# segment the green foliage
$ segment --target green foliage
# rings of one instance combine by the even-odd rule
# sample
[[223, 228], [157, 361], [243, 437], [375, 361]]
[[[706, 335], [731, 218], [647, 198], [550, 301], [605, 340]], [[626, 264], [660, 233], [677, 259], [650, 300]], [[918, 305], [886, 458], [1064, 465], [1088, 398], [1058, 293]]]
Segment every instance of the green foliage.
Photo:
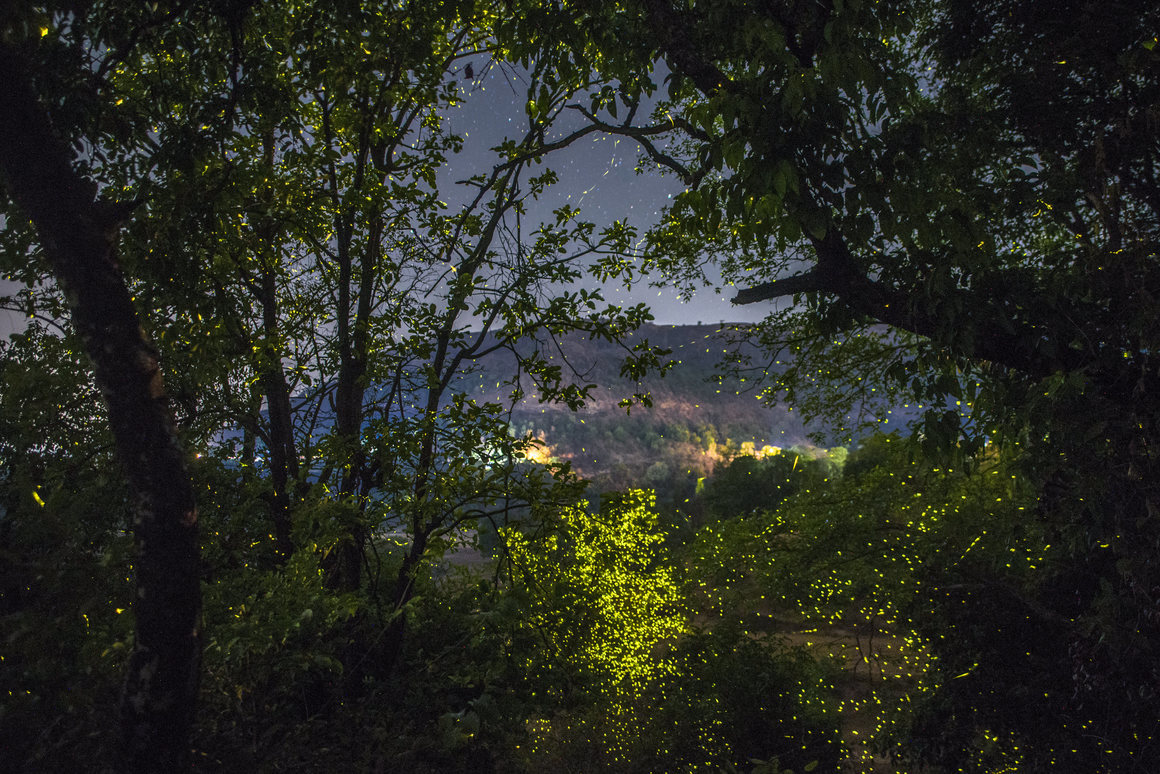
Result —
[[[206, 640], [204, 650], [203, 732], [208, 755], [264, 761], [276, 746], [285, 744], [295, 725], [326, 711], [330, 703], [342, 700], [344, 641], [353, 636], [351, 626], [364, 601], [351, 594], [335, 594], [324, 588], [317, 555], [300, 551], [278, 570], [243, 567], [220, 571], [205, 587]], [[250, 744], [239, 745], [248, 735], [247, 728], [259, 729]], [[280, 717], [280, 724], [266, 724], [263, 717]], [[214, 743], [218, 738], [229, 740], [219, 746]]]
[[0, 345], [0, 359], [4, 388], [0, 393], [0, 627], [5, 632], [0, 658], [5, 690], [0, 695], [0, 744], [5, 750], [4, 768], [33, 770], [102, 769], [113, 766], [113, 752], [104, 740], [116, 731], [109, 722], [115, 717], [120, 675], [132, 639], [131, 590], [127, 570], [132, 544], [127, 532], [131, 519], [127, 492], [112, 458], [111, 444], [89, 372], [66, 343], [35, 325]]
[[506, 532], [512, 565], [511, 599], [518, 602], [514, 655], [531, 696], [526, 706], [528, 735], [519, 758], [531, 769], [642, 771], [701, 771], [748, 765], [751, 759], [777, 757], [788, 765], [836, 765], [841, 751], [824, 710], [829, 698], [825, 668], [803, 653], [787, 650], [775, 642], [754, 640], [735, 626], [690, 633], [674, 570], [664, 564], [651, 494], [634, 490], [608, 499], [597, 514], [578, 507], [559, 514], [558, 530], [532, 536]]
[[[485, 767], [496, 750], [527, 765], [762, 769], [832, 767], [837, 754], [814, 703], [827, 701], [817, 666], [725, 624], [698, 636], [685, 633], [686, 603], [775, 628], [757, 600], [854, 635], [865, 668], [885, 685], [873, 698], [880, 739], [899, 754], [951, 770], [1155, 770], [1160, 672], [1160, 487], [1156, 338], [1158, 14], [1152, 4], [1022, 0], [781, 3], [628, 0], [618, 3], [48, 3], [0, 13], [2, 55], [25, 68], [56, 131], [110, 214], [126, 200], [118, 258], [160, 357], [174, 412], [193, 455], [203, 517], [207, 597], [207, 732], [214, 765], [327, 768], [363, 727], [362, 768], [405, 760], [412, 770]], [[0, 271], [21, 286], [2, 302], [34, 321], [0, 352], [0, 537], [5, 645], [4, 749], [34, 768], [101, 767], [113, 675], [129, 638], [127, 511], [97, 395], [74, 340], [51, 330], [66, 313], [27, 222], [3, 194]], [[713, 421], [636, 430], [558, 421], [594, 457], [607, 437], [654, 456], [639, 478], [698, 508], [695, 457], [735, 456], [699, 498], [720, 520], [696, 538], [691, 560], [702, 584], [683, 603], [652, 501], [635, 491], [593, 513], [569, 503], [578, 487], [563, 464], [533, 465], [532, 428], [510, 433], [508, 409], [531, 393], [575, 410], [596, 393], [551, 358], [551, 338], [570, 334], [621, 341], [650, 318], [647, 309], [611, 306], [579, 280], [631, 282], [650, 277], [686, 292], [717, 280], [746, 287], [739, 301], [786, 299], [763, 324], [739, 331], [767, 353], [767, 397], [828, 418], [843, 437], [888, 419], [879, 410], [901, 399], [920, 409], [921, 455], [895, 437], [871, 438], [845, 460], [746, 456]], [[560, 179], [544, 162], [583, 133], [561, 133], [573, 104], [596, 129], [636, 138], [647, 163], [679, 175], [686, 189], [645, 237], [647, 261], [632, 262], [639, 236], [624, 222], [597, 226], [566, 206], [541, 225], [523, 217]], [[525, 74], [527, 119], [459, 189], [445, 182], [469, 139], [451, 132], [449, 116], [476, 95], [464, 59]], [[508, 540], [514, 583], [504, 590], [434, 584], [432, 564], [482, 520]], [[460, 381], [478, 359], [510, 352], [512, 381], [481, 401]], [[619, 376], [634, 381], [663, 354], [643, 341], [633, 345]], [[639, 485], [622, 459], [608, 461], [614, 486]]]
[[[67, 472], [50, 465], [40, 470], [37, 484], [21, 471], [0, 479], [7, 495], [0, 506], [0, 623], [5, 633], [0, 656], [0, 670], [4, 675], [4, 691], [0, 698], [0, 742], [6, 751], [3, 767], [13, 770], [112, 770], [114, 751], [106, 740], [117, 733], [114, 725], [121, 675], [132, 639], [131, 586], [124, 572], [132, 541], [124, 531], [129, 519], [125, 491], [111, 471], [73, 466]], [[110, 516], [120, 522], [119, 530], [108, 529]], [[42, 504], [31, 495], [40, 489]]]
[[635, 770], [669, 771], [740, 770], [762, 771], [760, 761], [775, 761], [795, 771], [836, 770], [843, 754], [833, 719], [826, 714], [834, 699], [830, 690], [832, 672], [805, 652], [788, 649], [775, 640], [757, 640], [736, 626], [720, 625], [710, 631], [699, 631], [682, 638], [671, 657], [672, 668], [648, 690], [641, 715], [640, 737], [662, 739], [662, 744], [653, 750], [639, 749]]
[[[1155, 769], [1158, 753], [1146, 744], [1160, 711], [1154, 689], [1159, 617], [1153, 592], [1160, 580], [1156, 455], [1156, 325], [1144, 310], [1155, 307], [1160, 209], [1156, 181], [1160, 154], [1153, 139], [1160, 71], [1155, 4], [1007, 0], [915, 2], [756, 5], [737, 2], [622, 3], [583, 8], [579, 37], [589, 44], [630, 38], [624, 47], [539, 47], [561, 72], [587, 67], [624, 80], [623, 104], [635, 104], [656, 87], [651, 80], [627, 77], [664, 60], [668, 98], [659, 100], [650, 125], [618, 122], [610, 93], [592, 104], [604, 129], [639, 139], [647, 160], [678, 175], [687, 188], [648, 236], [650, 257], [668, 284], [689, 292], [703, 284], [739, 285], [738, 303], [784, 300], [750, 335], [790, 368], [771, 371], [767, 396], [830, 418], [842, 433], [879, 420], [879, 400], [914, 402], [925, 412], [919, 426], [927, 453], [955, 467], [971, 464], [992, 444], [1038, 496], [1039, 541], [1060, 552], [1026, 601], [1046, 618], [1072, 622], [1056, 632], [1072, 654], [1045, 650], [1036, 695], [1072, 693], [1055, 723], [1034, 712], [1010, 712], [995, 721], [1020, 738], [1028, 771], [1068, 763], [1076, 769]], [[966, 763], [937, 749], [932, 757], [952, 768]], [[1006, 622], [1018, 627], [1022, 606]], [[971, 715], [965, 695], [958, 711]], [[1070, 742], [1055, 738], [1063, 725]]]
[[[779, 626], [780, 617], [791, 616], [800, 629], [817, 631], [816, 638], [839, 636], [851, 644], [834, 653], [874, 687], [863, 702], [838, 703], [840, 711], [872, 714], [877, 742], [911, 766], [931, 758], [970, 771], [994, 771], [1074, 756], [1084, 716], [1069, 704], [1069, 678], [1059, 667], [1076, 657], [1067, 644], [1075, 626], [1039, 600], [1057, 588], [1059, 568], [1068, 566], [1067, 554], [1047, 542], [1044, 526], [1035, 519], [1033, 490], [1013, 473], [1018, 469], [989, 451], [971, 471], [946, 469], [921, 457], [917, 446], [894, 436], [876, 436], [850, 455], [845, 477], [790, 498], [778, 509], [704, 529], [691, 549], [700, 575], [700, 591], [720, 614], [760, 629]], [[1050, 730], [1021, 729], [1020, 716], [1052, 718]]]
[[588, 510], [587, 503], [569, 507], [550, 517], [548, 529], [532, 536], [512, 529], [503, 532], [511, 562], [512, 582], [527, 595], [524, 605], [524, 625], [542, 639], [542, 656], [532, 658], [527, 667], [544, 689], [566, 693], [572, 686], [614, 696], [619, 692], [637, 693], [654, 678], [659, 665], [652, 651], [681, 632], [685, 625], [673, 569], [665, 563], [661, 545], [665, 537], [658, 528], [654, 494], [636, 490], [609, 498], [596, 513]]
[[826, 464], [807, 455], [805, 450], [790, 449], [760, 459], [747, 455], [738, 456], [717, 472], [704, 488], [704, 500], [711, 513], [718, 519], [742, 517], [777, 508], [784, 500], [801, 490], [819, 485], [825, 481]]
[[634, 748], [640, 742], [631, 730], [641, 722], [642, 694], [673, 666], [662, 655], [686, 628], [685, 613], [672, 567], [666, 563], [652, 492], [636, 490], [608, 498], [596, 513], [582, 503], [548, 516], [543, 533], [527, 534], [511, 530], [504, 533], [511, 564], [511, 581], [521, 609], [518, 626], [524, 646], [522, 669], [534, 693], [540, 717], [529, 720], [528, 765], [536, 770], [558, 758], [617, 768], [635, 765]]
[[364, 669], [358, 685], [351, 685], [342, 661], [344, 647], [361, 646], [362, 637], [383, 637], [383, 628], [368, 600], [326, 590], [317, 563], [293, 568], [292, 581], [277, 573], [250, 573], [251, 583], [259, 589], [244, 607], [221, 607], [230, 584], [223, 583], [206, 599], [219, 617], [218, 637], [207, 654], [206, 710], [202, 714], [199, 751], [206, 770], [310, 771], [331, 766], [336, 756], [357, 768], [398, 767], [417, 772], [486, 771], [499, 757], [512, 758], [526, 738], [518, 720], [526, 705], [518, 674], [505, 652], [503, 628], [492, 624], [513, 612], [498, 609], [492, 585], [462, 574], [418, 577], [416, 593], [406, 608], [412, 634], [391, 676]]
[[[472, 91], [457, 84], [463, 56], [489, 57], [498, 5], [385, 7], [358, 2], [327, 5], [126, 6], [116, 3], [4, 13], [3, 44], [17, 46], [62, 136], [85, 148], [79, 166], [106, 200], [138, 200], [119, 235], [119, 259], [148, 333], [157, 346], [177, 419], [196, 459], [207, 581], [207, 682], [216, 689], [202, 730], [251, 761], [287, 738], [274, 727], [256, 745], [238, 743], [264, 712], [306, 719], [361, 691], [361, 678], [388, 675], [400, 653], [413, 596], [433, 558], [467, 537], [476, 520], [507, 524], [534, 502], [544, 508], [573, 495], [576, 485], [563, 465], [528, 467], [529, 437], [509, 433], [503, 413], [530, 383], [542, 398], [576, 408], [593, 385], [573, 382], [543, 355], [553, 337], [570, 332], [618, 341], [650, 318], [646, 308], [608, 305], [596, 290], [573, 290], [589, 254], [619, 261], [637, 237], [624, 223], [598, 228], [564, 207], [546, 224], [524, 218], [526, 207], [559, 180], [543, 163], [551, 128], [574, 90], [532, 80], [537, 108], [457, 190], [445, 175], [465, 141], [450, 131], [451, 113]], [[104, 454], [89, 416], [75, 411], [56, 427], [57, 404], [94, 402], [72, 342], [44, 337], [53, 354], [27, 373], [8, 368], [9, 400], [0, 422], [21, 429], [4, 438], [20, 456], [33, 449], [68, 463]], [[21, 216], [5, 197], [3, 270], [33, 288], [18, 295], [27, 313], [57, 319], [64, 313]], [[479, 358], [507, 350], [517, 355], [510, 395], [476, 403], [457, 382]], [[19, 494], [38, 508], [56, 483], [38, 470], [9, 470], [5, 452], [5, 502]], [[657, 364], [655, 351], [641, 344], [626, 361], [629, 376]], [[390, 540], [407, 544], [382, 561], [375, 553]], [[127, 524], [104, 521], [102, 537], [121, 536]], [[35, 352], [35, 330], [15, 345]], [[14, 553], [29, 535], [12, 529]], [[130, 561], [117, 556], [118, 578]]]

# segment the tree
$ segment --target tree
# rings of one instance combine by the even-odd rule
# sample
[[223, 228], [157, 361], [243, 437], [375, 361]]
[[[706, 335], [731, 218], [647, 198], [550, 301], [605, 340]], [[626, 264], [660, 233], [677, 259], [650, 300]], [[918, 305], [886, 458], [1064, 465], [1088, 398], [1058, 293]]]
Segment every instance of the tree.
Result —
[[[31, 235], [20, 210], [5, 208], [6, 271], [27, 283], [28, 310], [51, 321], [58, 299], [34, 260], [42, 250], [51, 260], [92, 356], [126, 460], [147, 505], [171, 509], [156, 518], [145, 508], [137, 576], [146, 592], [138, 607], [140, 657], [124, 705], [132, 755], [143, 769], [183, 757], [195, 692], [199, 575], [192, 489], [170, 410], [176, 413], [186, 442], [207, 458], [198, 489], [211, 518], [210, 556], [275, 573], [301, 552], [319, 556], [329, 594], [361, 600], [348, 636], [346, 684], [357, 689], [369, 664], [388, 675], [400, 648], [407, 606], [428, 561], [459, 540], [479, 518], [504, 523], [529, 505], [575, 497], [576, 484], [564, 467], [528, 469], [529, 436], [509, 434], [504, 408], [526, 396], [580, 405], [591, 386], [544, 356], [553, 338], [568, 331], [618, 340], [649, 318], [646, 309], [605, 305], [598, 292], [572, 288], [587, 263], [611, 272], [631, 246], [634, 232], [619, 222], [600, 229], [564, 206], [546, 223], [530, 223], [526, 208], [558, 179], [543, 159], [594, 129], [551, 136], [564, 102], [578, 85], [545, 84], [531, 67], [527, 124], [457, 187], [445, 177], [464, 140], [448, 131], [446, 115], [473, 91], [463, 60], [496, 66], [489, 30], [499, 11], [493, 4], [289, 6], [240, 2], [212, 6], [110, 4], [41, 8], [5, 18], [4, 65], [14, 111], [5, 125], [4, 189], [40, 230]], [[184, 664], [185, 692], [160, 702], [174, 717], [136, 701], [138, 678], [147, 672], [155, 610], [190, 642], [171, 651]], [[478, 401], [465, 383], [477, 358], [508, 354], [514, 378], [493, 400]], [[401, 564], [375, 554], [391, 532], [408, 540]], [[74, 278], [82, 246], [105, 274]], [[164, 609], [162, 568], [183, 596]], [[261, 494], [268, 521], [253, 520], [251, 492]], [[636, 367], [656, 360], [645, 343], [631, 357]], [[289, 572], [297, 583], [312, 559], [300, 556]], [[163, 540], [165, 526], [180, 527], [172, 550]], [[215, 550], [243, 542], [229, 532], [245, 533], [245, 552]], [[158, 717], [171, 737], [151, 738]], [[105, 327], [115, 302], [120, 328]], [[235, 568], [206, 566], [207, 578]], [[162, 368], [173, 396], [161, 391]]]
[[[599, 229], [565, 205], [546, 223], [527, 223], [526, 209], [558, 180], [553, 170], [536, 168], [555, 151], [594, 131], [590, 128], [547, 139], [574, 86], [548, 86], [530, 72], [531, 109], [525, 131], [497, 146], [483, 168], [455, 185], [444, 179], [465, 141], [448, 130], [446, 114], [472, 98], [471, 84], [460, 82], [465, 57], [489, 58], [487, 29], [495, 9], [410, 7], [392, 10], [356, 3], [340, 10], [259, 8], [239, 56], [251, 65], [239, 82], [235, 128], [199, 150], [194, 177], [182, 158], [157, 169], [162, 196], [138, 217], [131, 236], [156, 326], [165, 328], [184, 372], [207, 368], [195, 361], [215, 358], [217, 383], [198, 385], [199, 412], [240, 430], [240, 472], [266, 482], [274, 549], [284, 559], [297, 550], [320, 551], [328, 584], [336, 591], [366, 591], [389, 633], [367, 635], [381, 651], [373, 661], [386, 674], [394, 661], [417, 572], [479, 518], [502, 521], [534, 500], [562, 498], [572, 482], [519, 472], [532, 439], [508, 432], [504, 408], [527, 396], [579, 405], [591, 387], [545, 357], [552, 338], [567, 333], [621, 339], [649, 318], [644, 307], [624, 309], [604, 304], [598, 292], [567, 288], [583, 276], [582, 262], [614, 263], [631, 250], [632, 230], [620, 222]], [[126, 91], [149, 93], [152, 83], [176, 81], [174, 104], [208, 99], [160, 56], [124, 75]], [[482, 403], [466, 385], [478, 359], [506, 355], [512, 364], [512, 383]], [[404, 561], [383, 580], [374, 540], [385, 532], [408, 536]], [[182, 245], [183, 264], [150, 264], [157, 235]], [[337, 524], [309, 512], [319, 502], [340, 502]], [[639, 365], [656, 359], [644, 343], [633, 357]], [[203, 337], [209, 346], [189, 348], [184, 342]], [[351, 654], [352, 662], [369, 663], [366, 653]]]
[[[134, 532], [138, 549], [135, 564], [137, 591], [134, 607], [136, 635], [122, 702], [122, 727], [128, 766], [133, 771], [174, 770], [188, 764], [188, 738], [198, 686], [200, 647], [200, 595], [197, 546], [197, 510], [185, 454], [176, 432], [154, 345], [144, 336], [129, 291], [117, 262], [118, 233], [132, 206], [97, 197], [98, 185], [80, 170], [67, 144], [73, 116], [51, 115], [37, 92], [59, 93], [62, 84], [51, 79], [55, 75], [66, 81], [63, 94], [82, 101], [94, 95], [82, 85], [88, 73], [78, 68], [42, 72], [45, 59], [69, 58], [68, 39], [75, 44], [95, 43], [81, 19], [66, 21], [30, 10], [20, 13], [6, 10], [0, 34], [0, 96], [7, 106], [0, 128], [0, 166], [7, 195], [32, 223], [56, 281], [67, 299], [73, 324], [94, 369], [96, 381], [107, 404], [114, 441], [134, 496]], [[52, 28], [61, 23], [61, 41]]]
[[[912, 764], [931, 758], [952, 769], [992, 771], [1038, 765], [1012, 730], [1019, 715], [1036, 710], [1040, 697], [1021, 688], [1029, 683], [1051, 692], [1051, 701], [1059, 703], [1070, 689], [1056, 665], [1066, 654], [1065, 623], [1035, 600], [1034, 589], [1058, 552], [1044, 545], [1043, 528], [1034, 521], [1034, 491], [1015, 476], [1009, 464], [990, 449], [969, 468], [952, 469], [923, 457], [918, 444], [895, 435], [875, 435], [853, 454], [845, 474], [792, 495], [773, 509], [705, 528], [691, 546], [692, 564], [708, 599], [724, 618], [764, 632], [786, 621], [815, 641], [831, 642], [822, 652], [846, 664], [839, 693], [857, 697], [830, 708], [876, 730], [872, 745]], [[1054, 725], [1040, 733], [1058, 747], [1069, 744], [1066, 727]]]
[[[782, 303], [752, 335], [770, 351], [792, 350], [796, 365], [777, 371], [769, 392], [839, 418], [863, 398], [903, 393], [927, 406], [920, 429], [928, 449], [973, 462], [988, 440], [1017, 455], [1038, 495], [1044, 542], [1063, 547], [1027, 592], [1028, 609], [1058, 629], [1069, 654], [1030, 694], [1071, 697], [1002, 719], [1036, 768], [1062, 757], [1087, 768], [1148, 769], [1160, 655], [1160, 548], [1155, 301], [1158, 222], [1156, 115], [1160, 98], [1156, 8], [1073, 0], [1049, 10], [1031, 0], [764, 3], [633, 0], [618, 3], [260, 4], [245, 0], [210, 4], [54, 3], [0, 12], [0, 55], [6, 270], [25, 281], [28, 312], [51, 318], [62, 293], [107, 404], [113, 437], [137, 499], [138, 638], [123, 710], [131, 757], [141, 769], [180, 761], [196, 683], [198, 587], [195, 502], [173, 415], [197, 450], [220, 454], [219, 485], [262, 492], [268, 529], [253, 530], [250, 559], [271, 571], [317, 551], [329, 589], [380, 602], [387, 666], [423, 563], [478, 518], [501, 521], [528, 504], [567, 495], [547, 478], [523, 473], [528, 439], [507, 433], [503, 407], [532, 394], [578, 406], [588, 387], [542, 356], [550, 337], [572, 329], [615, 339], [647, 319], [647, 311], [606, 308], [597, 293], [569, 288], [590, 260], [599, 279], [631, 278], [632, 229], [617, 223], [602, 231], [563, 207], [548, 224], [526, 224], [526, 203], [555, 183], [555, 173], [532, 171], [556, 149], [599, 130], [635, 138], [647, 162], [680, 176], [688, 188], [649, 236], [650, 270], [685, 288], [702, 283], [708, 258], [746, 303]], [[517, 60], [528, 77], [527, 125], [451, 198], [442, 176], [461, 143], [440, 118], [462, 99], [460, 79]], [[458, 386], [472, 359], [508, 351], [519, 373], [504, 396], [479, 403]], [[409, 541], [399, 566], [375, 560], [376, 538], [392, 527]], [[966, 760], [974, 734], [949, 739], [943, 761]], [[552, 129], [567, 108], [589, 123], [558, 137]], [[947, 690], [947, 707], [970, 706], [972, 691]], [[1051, 717], [1056, 737], [1021, 722]], [[627, 370], [656, 362], [646, 345]], [[667, 94], [649, 105], [662, 75]]]
[[[1056, 716], [1075, 738], [1074, 760], [1112, 768], [1147, 767], [1157, 754], [1140, 741], [1160, 711], [1147, 684], [1159, 640], [1156, 601], [1147, 592], [1160, 578], [1154, 446], [1157, 441], [1155, 327], [1150, 314], [1157, 288], [1157, 147], [1151, 127], [1160, 95], [1155, 7], [1074, 1], [1050, 9], [1030, 1], [741, 4], [739, 2], [588, 4], [582, 12], [583, 42], [559, 51], [561, 73], [593, 67], [623, 84], [596, 93], [585, 110], [595, 126], [639, 140], [644, 157], [679, 176], [689, 187], [650, 236], [651, 251], [668, 282], [690, 287], [702, 282], [706, 256], [737, 285], [736, 303], [783, 302], [752, 334], [771, 350], [792, 353], [798, 364], [773, 383], [768, 394], [840, 419], [852, 403], [884, 394], [906, 395], [927, 407], [920, 427], [929, 448], [969, 456], [990, 437], [1023, 454], [1024, 474], [1038, 484], [1047, 540], [1070, 547], [1037, 592], [1053, 614], [1068, 618], [1075, 660], [1057, 666], [1075, 682], [1076, 698]], [[658, 59], [668, 88], [647, 125], [636, 120]], [[1053, 759], [1055, 743], [1043, 739], [1043, 762]], [[1018, 732], [1033, 740], [1037, 730], [1023, 725]]]
[[539, 695], [551, 705], [594, 702], [605, 727], [574, 732], [566, 716], [558, 719], [563, 737], [597, 744], [610, 760], [619, 760], [634, 741], [626, 729], [640, 726], [634, 716], [640, 696], [673, 665], [658, 653], [685, 630], [685, 618], [673, 568], [665, 561], [653, 494], [649, 491], [633, 490], [607, 500], [596, 513], [583, 502], [555, 513], [545, 513], [539, 530], [509, 528], [500, 533], [505, 543], [513, 589], [522, 605], [518, 629], [535, 643], [529, 650], [524, 668]]
[[818, 461], [790, 449], [785, 453], [758, 459], [750, 455], [738, 456], [706, 482], [703, 497], [710, 511], [719, 519], [743, 517], [775, 508], [784, 500], [801, 489], [822, 483], [825, 476]]

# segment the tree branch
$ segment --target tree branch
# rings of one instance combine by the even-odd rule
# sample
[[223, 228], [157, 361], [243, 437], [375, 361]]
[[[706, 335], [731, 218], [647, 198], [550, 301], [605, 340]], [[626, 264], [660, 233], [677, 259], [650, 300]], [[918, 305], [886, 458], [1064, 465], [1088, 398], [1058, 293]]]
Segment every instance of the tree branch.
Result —
[[827, 286], [821, 273], [813, 269], [804, 273], [739, 290], [731, 302], [736, 305], [744, 305], [809, 292], [826, 292], [835, 290]]
[[[862, 272], [841, 234], [831, 228], [823, 238], [810, 238], [818, 258], [815, 267], [805, 273], [741, 290], [732, 300], [734, 304], [746, 304], [808, 292], [820, 292], [835, 296], [855, 312], [895, 327], [929, 338], [947, 346], [945, 332], [953, 323], [920, 304], [910, 292], [887, 286], [868, 277]], [[967, 291], [959, 291], [957, 307], [963, 309], [972, 336], [959, 342], [954, 354], [986, 360], [1037, 377], [1044, 377], [1060, 371], [1071, 372], [1088, 362], [1084, 354], [1058, 343], [1048, 329], [1013, 321], [1006, 327], [997, 321], [1006, 311], [994, 302]]]
[[666, 124], [657, 124], [641, 127], [630, 126], [631, 116], [623, 124], [613, 125], [601, 120], [580, 105], [573, 104], [568, 107], [581, 113], [590, 123], [589, 130], [595, 128], [610, 134], [625, 136], [635, 140], [658, 165], [669, 168], [678, 174], [687, 187], [695, 188], [707, 173], [709, 168], [705, 165], [695, 171], [655, 146], [649, 137], [669, 132], [677, 127], [695, 138], [706, 142], [710, 140], [709, 136], [683, 119], [674, 119]]

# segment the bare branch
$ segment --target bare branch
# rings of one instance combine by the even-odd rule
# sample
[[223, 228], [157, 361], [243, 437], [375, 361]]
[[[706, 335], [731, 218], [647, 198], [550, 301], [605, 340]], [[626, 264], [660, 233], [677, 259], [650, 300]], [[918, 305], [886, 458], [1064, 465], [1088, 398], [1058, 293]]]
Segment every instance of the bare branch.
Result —
[[833, 289], [827, 286], [821, 273], [813, 270], [802, 274], [761, 284], [753, 287], [740, 290], [731, 301], [734, 305], [743, 305], [809, 292], [829, 291]]

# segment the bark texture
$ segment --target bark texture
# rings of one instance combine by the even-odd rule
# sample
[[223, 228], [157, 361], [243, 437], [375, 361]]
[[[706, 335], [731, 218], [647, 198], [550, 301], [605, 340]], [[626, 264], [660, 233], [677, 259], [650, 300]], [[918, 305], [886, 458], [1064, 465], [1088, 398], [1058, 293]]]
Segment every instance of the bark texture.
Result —
[[71, 152], [53, 130], [48, 113], [36, 98], [31, 69], [18, 48], [0, 43], [0, 173], [8, 195], [31, 218], [55, 276], [68, 301], [74, 325], [93, 364], [97, 383], [107, 404], [118, 456], [124, 467], [135, 500], [136, 575], [136, 639], [126, 679], [121, 712], [126, 769], [136, 772], [169, 772], [189, 767], [189, 729], [194, 715], [200, 663], [200, 598], [196, 509], [191, 478], [161, 378], [156, 349], [146, 340], [116, 258], [117, 234], [128, 209], [98, 200], [96, 185], [75, 171]]

